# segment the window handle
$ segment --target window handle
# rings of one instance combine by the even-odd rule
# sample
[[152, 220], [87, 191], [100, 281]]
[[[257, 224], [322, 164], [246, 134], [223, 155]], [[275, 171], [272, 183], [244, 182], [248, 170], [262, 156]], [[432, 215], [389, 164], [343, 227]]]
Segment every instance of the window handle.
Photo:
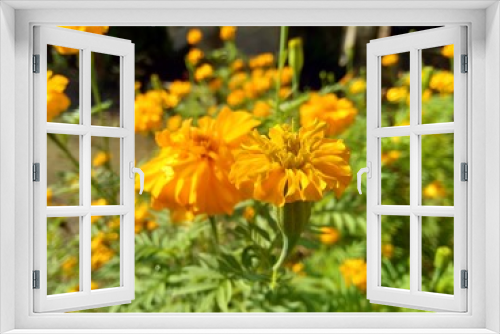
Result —
[[140, 192], [138, 193], [142, 194], [144, 187], [144, 173], [140, 168], [134, 167], [134, 163], [132, 160], [129, 164], [129, 175], [131, 179], [134, 179], [134, 173], [138, 173], [140, 177]]
[[371, 177], [371, 162], [367, 162], [367, 167], [363, 168], [360, 169], [357, 174], [357, 187], [359, 194], [362, 194], [361, 186], [362, 180], [362, 175], [363, 173], [367, 173], [367, 178], [370, 179]]

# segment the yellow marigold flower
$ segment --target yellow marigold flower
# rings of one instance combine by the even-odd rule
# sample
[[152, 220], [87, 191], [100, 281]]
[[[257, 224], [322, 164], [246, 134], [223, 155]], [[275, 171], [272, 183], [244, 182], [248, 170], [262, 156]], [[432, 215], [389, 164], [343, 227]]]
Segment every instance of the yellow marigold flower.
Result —
[[454, 56], [454, 46], [452, 43], [451, 45], [447, 45], [442, 48], [441, 50], [441, 54], [446, 57], [449, 58], [453, 58]]
[[196, 81], [201, 81], [212, 77], [213, 73], [213, 69], [211, 65], [207, 64], [203, 64], [195, 70], [195, 74], [194, 74]]
[[46, 193], [47, 199], [47, 206], [51, 205], [52, 203], [52, 201], [53, 193], [51, 188], [47, 188], [47, 195]]
[[432, 90], [428, 89], [425, 89], [423, 93], [422, 94], [422, 102], [426, 102], [429, 101], [432, 96]]
[[391, 164], [400, 158], [401, 154], [402, 153], [398, 150], [390, 150], [390, 151], [381, 155], [381, 161], [383, 165], [389, 165]]
[[238, 72], [231, 76], [231, 77], [228, 84], [229, 89], [233, 90], [238, 88], [242, 86], [245, 81], [247, 81], [248, 77], [247, 73], [243, 72]]
[[191, 82], [175, 80], [177, 81], [172, 82], [169, 87], [169, 91], [171, 94], [181, 98], [189, 94], [191, 89], [191, 84], [189, 83]]
[[350, 286], [352, 284], [356, 286], [359, 290], [366, 291], [366, 281], [367, 275], [366, 268], [367, 270], [366, 262], [362, 259], [348, 259], [340, 266], [340, 270], [345, 280], [346, 286]]
[[115, 254], [113, 250], [108, 247], [107, 243], [107, 239], [106, 235], [102, 232], [98, 232], [91, 240], [91, 269], [96, 270], [100, 268], [111, 260]]
[[[103, 35], [104, 34], [108, 32], [109, 28], [108, 26], [60, 26], [61, 28], [65, 28], [75, 30], [86, 32]], [[54, 47], [59, 54], [64, 55], [71, 55], [78, 54], [80, 50], [76, 49], [59, 46], [54, 46]]]
[[248, 221], [252, 221], [255, 215], [255, 209], [253, 207], [249, 206], [246, 206], [243, 213], [243, 217]]
[[244, 68], [245, 64], [243, 60], [239, 59], [236, 59], [231, 65], [231, 67], [232, 71], [236, 72], [239, 71]]
[[321, 242], [326, 245], [330, 245], [334, 244], [339, 240], [340, 236], [340, 232], [336, 229], [332, 227], [322, 227], [321, 229], [321, 233], [319, 237]]
[[281, 82], [283, 85], [287, 85], [291, 83], [293, 76], [293, 70], [290, 66], [287, 66], [283, 67], [281, 75]]
[[175, 95], [170, 94], [164, 90], [151, 90], [145, 93], [137, 95], [135, 102], [135, 132], [142, 132], [152, 130], [156, 130], [160, 128], [162, 124], [162, 119], [165, 108], [174, 108], [179, 102], [179, 98]]
[[50, 122], [53, 118], [57, 116], [67, 109], [70, 105], [70, 100], [64, 92], [69, 82], [69, 81], [65, 76], [56, 74], [54, 76], [52, 71], [47, 71], [47, 121]]
[[350, 153], [342, 140], [337, 140], [325, 138], [326, 123], [315, 121], [310, 125], [301, 127], [298, 132], [294, 132], [288, 124], [277, 125], [270, 129], [268, 136], [261, 135], [255, 130], [248, 141], [244, 143], [236, 156], [236, 160], [231, 169], [230, 178], [237, 188], [252, 196], [254, 199], [270, 203], [279, 206], [298, 201], [317, 201], [321, 199], [326, 191], [333, 190], [337, 196], [341, 195], [351, 180], [352, 172], [348, 162]]
[[394, 246], [391, 244], [383, 244], [381, 248], [381, 250], [382, 256], [383, 256], [390, 259], [391, 258], [392, 258], [394, 251]]
[[235, 90], [230, 93], [227, 98], [227, 103], [231, 106], [237, 106], [244, 102], [245, 98], [245, 94], [246, 95], [244, 91], [240, 89], [236, 90]]
[[263, 118], [269, 116], [271, 113], [271, 107], [267, 102], [263, 101], [256, 101], [256, 102], [253, 109], [253, 114], [254, 116]]
[[383, 56], [381, 60], [382, 66], [391, 66], [395, 64], [399, 61], [399, 56], [396, 54], [393, 54], [389, 55]]
[[203, 36], [203, 35], [200, 29], [194, 28], [193, 28], [189, 30], [186, 37], [187, 41], [190, 45], [194, 45], [199, 43], [202, 40]]
[[260, 123], [247, 112], [233, 112], [227, 108], [223, 108], [215, 119], [208, 116], [203, 117], [198, 120], [198, 127], [194, 127], [191, 120], [184, 121], [180, 129], [174, 132], [166, 130], [156, 135], [157, 144], [162, 148], [159, 154], [142, 167], [145, 174], [145, 190], [151, 193], [153, 208], [183, 209], [191, 211], [195, 214], [211, 214], [232, 213], [234, 205], [244, 198], [242, 194], [234, 185], [230, 183], [228, 177], [230, 168], [234, 161], [233, 153], [252, 129]]
[[108, 227], [112, 229], [118, 229], [120, 227], [121, 221], [120, 223], [120, 218], [116, 218], [111, 220], [108, 222]]
[[250, 59], [249, 64], [250, 68], [255, 69], [255, 68], [271, 66], [274, 62], [274, 57], [272, 53], [264, 53]]
[[281, 89], [280, 87], [279, 95], [281, 99], [285, 99], [289, 97], [291, 95], [292, 91], [290, 87], [282, 87]]
[[299, 262], [295, 263], [291, 266], [292, 273], [293, 272], [297, 274], [302, 275], [304, 274], [304, 269], [305, 267], [303, 263]]
[[407, 87], [391, 87], [393, 88], [389, 88], [386, 94], [387, 100], [390, 102], [395, 103], [399, 103], [405, 101], [406, 101], [409, 96], [409, 92]]
[[440, 71], [433, 74], [429, 83], [429, 87], [432, 89], [437, 91], [443, 94], [448, 94], [453, 92], [454, 90], [454, 74], [449, 71]]
[[204, 55], [203, 51], [197, 48], [192, 48], [188, 53], [186, 57], [187, 61], [191, 64], [194, 65], [198, 64], [201, 59], [203, 59]]
[[257, 97], [263, 93], [269, 90], [271, 87], [272, 82], [271, 79], [263, 76], [259, 76], [255, 75], [254, 77], [253, 75], [251, 81], [247, 82], [243, 85], [243, 88], [248, 98], [252, 99]]
[[180, 128], [180, 127], [182, 123], [182, 116], [178, 115], [174, 115], [174, 116], [169, 117], [167, 123], [167, 127], [169, 131], [175, 131]]
[[220, 38], [225, 41], [234, 40], [236, 33], [237, 27], [231, 26], [224, 26], [220, 28]]
[[78, 258], [75, 256], [69, 256], [61, 265], [64, 275], [69, 276], [70, 276], [75, 273], [74, 268], [78, 263]]
[[352, 94], [357, 94], [362, 93], [366, 91], [366, 83], [364, 79], [354, 79], [349, 87], [349, 92]]
[[441, 182], [436, 180], [427, 185], [424, 189], [423, 192], [424, 197], [432, 199], [441, 198], [445, 197], [447, 193], [445, 188]]
[[221, 88], [223, 83], [222, 79], [218, 78], [216, 78], [212, 80], [208, 84], [211, 91], [214, 92], [220, 89]]
[[134, 84], [134, 90], [136, 91], [140, 90], [141, 86], [142, 86], [141, 82], [136, 81]]
[[328, 136], [339, 134], [352, 124], [357, 114], [357, 110], [352, 102], [345, 98], [338, 98], [335, 94], [331, 93], [323, 95], [313, 93], [308, 101], [300, 107], [300, 117], [301, 125], [310, 125], [317, 119], [327, 123], [326, 134]]
[[97, 167], [103, 165], [110, 160], [111, 156], [111, 154], [107, 152], [101, 151], [100, 150], [95, 156], [92, 163], [94, 164], [92, 165]]

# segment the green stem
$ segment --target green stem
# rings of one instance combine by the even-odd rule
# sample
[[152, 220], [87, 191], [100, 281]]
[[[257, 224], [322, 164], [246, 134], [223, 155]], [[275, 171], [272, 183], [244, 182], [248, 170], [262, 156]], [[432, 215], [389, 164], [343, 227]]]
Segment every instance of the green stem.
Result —
[[214, 216], [209, 215], [208, 217], [210, 225], [211, 225], [212, 236], [213, 238], [214, 250], [217, 252], [215, 253], [219, 253], [219, 240], [217, 227], [217, 223]]
[[272, 276], [270, 286], [271, 290], [275, 290], [277, 284], [277, 280], [278, 272], [284, 261], [287, 255], [289, 242], [288, 237], [284, 231], [283, 222], [283, 208], [277, 207], [277, 221], [280, 231], [282, 237], [283, 245], [280, 256], [277, 261], [274, 265], [272, 269]]
[[[282, 26], [280, 33], [280, 45], [278, 59], [278, 73], [276, 83], [275, 105], [276, 105], [275, 113], [278, 114], [280, 111], [280, 102], [281, 78], [284, 65], [286, 58], [285, 52], [285, 48], [286, 42], [288, 38], [288, 26]], [[284, 122], [283, 115], [280, 114], [280, 118], [281, 122]]]

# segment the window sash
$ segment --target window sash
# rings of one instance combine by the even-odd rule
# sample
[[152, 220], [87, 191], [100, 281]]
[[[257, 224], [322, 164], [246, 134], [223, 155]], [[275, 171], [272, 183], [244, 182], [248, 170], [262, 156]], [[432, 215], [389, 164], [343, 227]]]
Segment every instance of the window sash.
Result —
[[[34, 162], [40, 162], [40, 181], [33, 184], [34, 199], [34, 270], [40, 270], [40, 288], [34, 290], [34, 312], [46, 312], [79, 310], [129, 302], [134, 298], [134, 234], [134, 180], [129, 177], [128, 168], [130, 161], [134, 161], [135, 156], [134, 137], [134, 46], [130, 41], [60, 28], [39, 26], [34, 29], [34, 54], [40, 54], [40, 73], [33, 74], [34, 86]], [[80, 49], [80, 90], [79, 94], [80, 124], [64, 124], [47, 122], [46, 97], [47, 49], [49, 44]], [[80, 281], [80, 292], [51, 295], [47, 295], [47, 217], [76, 217], [80, 217], [79, 237], [80, 241], [79, 267]], [[80, 206], [47, 207], [46, 199], [47, 181], [47, 133], [65, 134], [79, 136], [80, 148]], [[91, 290], [91, 217], [93, 215], [120, 215], [120, 287]], [[120, 108], [121, 126], [117, 128], [91, 125], [91, 52], [105, 53], [120, 57]], [[120, 138], [120, 189], [121, 205], [91, 206], [91, 136]]]
[[[466, 35], [466, 27], [452, 26], [380, 39], [371, 41], [367, 47], [367, 160], [372, 165], [372, 176], [367, 183], [367, 295], [370, 302], [418, 309], [465, 312], [467, 308], [467, 290], [460, 288], [460, 271], [467, 268], [467, 245], [466, 241], [467, 229], [467, 183], [460, 180], [460, 163], [467, 162], [467, 135], [466, 112], [467, 101], [466, 74], [461, 73], [460, 66], [461, 62], [460, 55], [467, 54], [465, 39]], [[421, 70], [421, 50], [450, 44], [454, 44], [454, 123], [420, 124]], [[454, 217], [454, 295], [448, 295], [419, 291], [421, 286], [421, 237], [420, 232], [421, 216], [435, 216]], [[454, 207], [432, 207], [420, 205], [421, 179], [420, 135], [440, 133], [454, 133]], [[410, 290], [390, 288], [381, 286], [381, 219], [382, 214], [410, 216]], [[397, 127], [381, 127], [381, 67], [380, 60], [382, 56], [410, 51], [410, 125]], [[393, 206], [381, 205], [381, 171], [380, 158], [381, 154], [380, 137], [410, 136], [410, 206]]]

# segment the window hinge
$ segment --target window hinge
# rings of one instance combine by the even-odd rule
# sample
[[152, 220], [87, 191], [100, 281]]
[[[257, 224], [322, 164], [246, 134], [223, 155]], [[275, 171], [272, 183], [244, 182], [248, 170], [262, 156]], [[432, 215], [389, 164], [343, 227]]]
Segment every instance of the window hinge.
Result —
[[33, 289], [40, 289], [40, 271], [38, 270], [34, 270], [32, 276], [33, 283], [32, 285]]
[[40, 73], [40, 55], [38, 54], [34, 54], [33, 57], [33, 73]]
[[461, 55], [461, 73], [468, 73], [468, 56], [466, 55]]
[[466, 270], [461, 270], [461, 288], [463, 289], [467, 289], [468, 287], [468, 271]]
[[32, 180], [35, 182], [39, 182], [40, 180], [40, 164], [38, 163], [34, 163], [33, 166], [33, 171]]
[[461, 163], [461, 181], [468, 181], [468, 164], [466, 163]]

